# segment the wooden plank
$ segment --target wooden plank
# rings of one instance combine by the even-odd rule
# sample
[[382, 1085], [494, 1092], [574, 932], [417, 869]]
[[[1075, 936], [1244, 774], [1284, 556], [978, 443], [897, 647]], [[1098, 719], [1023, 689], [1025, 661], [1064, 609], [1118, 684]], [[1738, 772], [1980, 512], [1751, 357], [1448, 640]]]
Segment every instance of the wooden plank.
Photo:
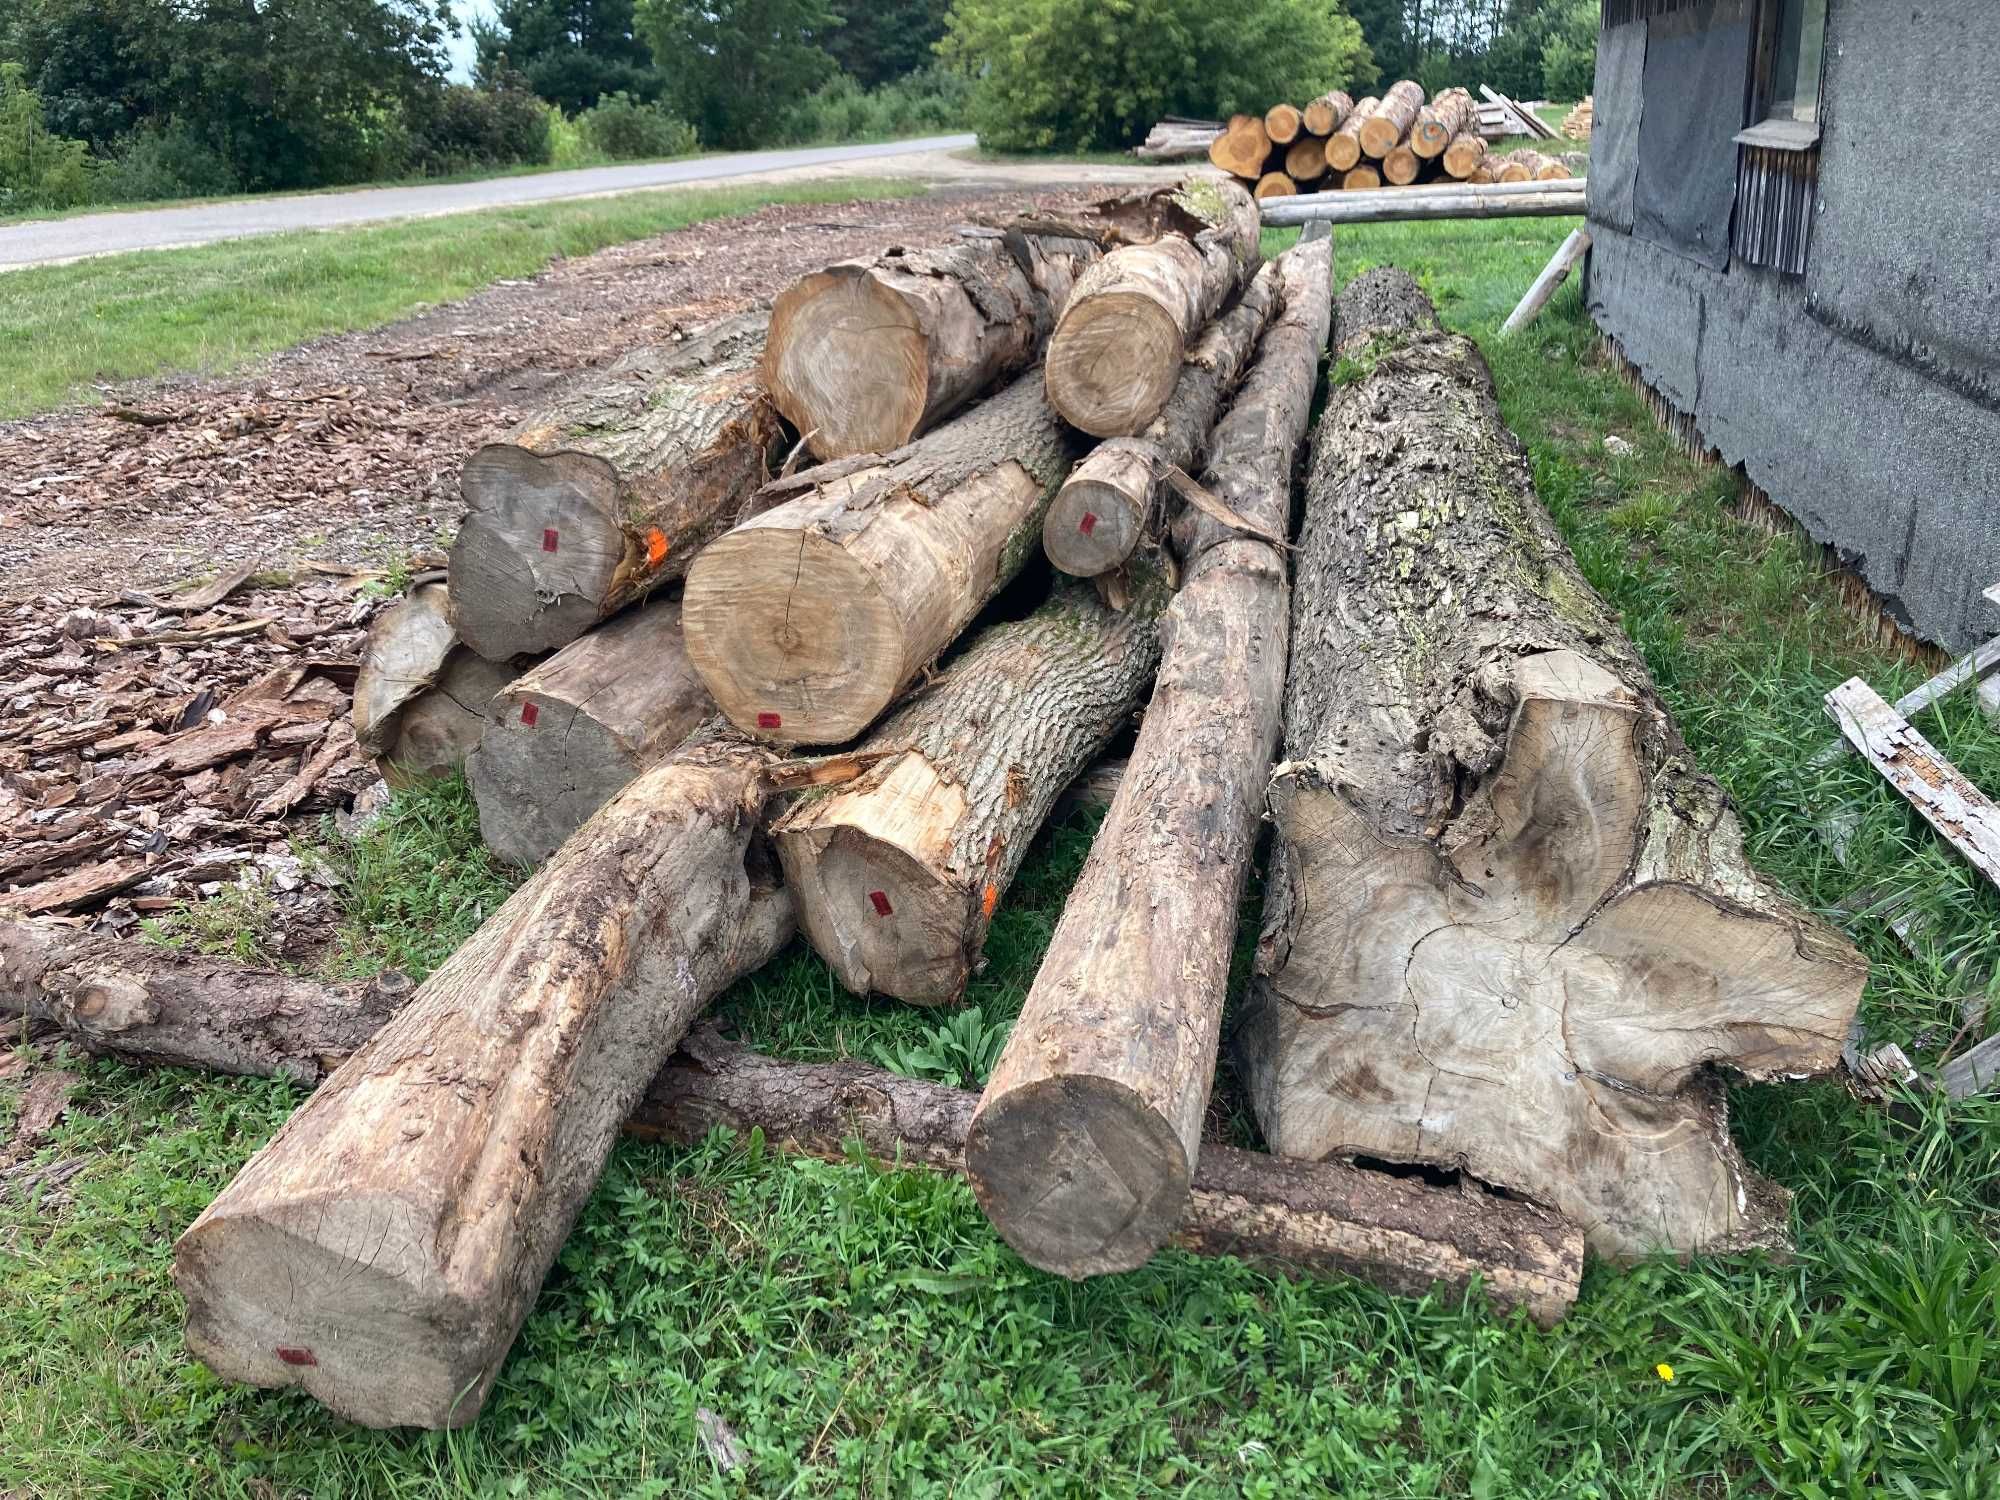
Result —
[[[1896, 713], [1906, 719], [1930, 707], [1942, 698], [1966, 683], [1989, 678], [2000, 672], [2000, 638], [1996, 638], [1954, 662], [1944, 670], [1895, 702], [1893, 706]], [[1851, 750], [1845, 739], [1832, 741], [1807, 763], [1811, 769], [1824, 769], [1839, 762]]]
[[1579, 228], [1570, 233], [1535, 280], [1499, 330], [1502, 336], [1510, 335], [1533, 321], [1590, 247], [1591, 237], [1587, 229]]
[[1950, 1098], [1960, 1099], [1985, 1091], [2000, 1077], [2000, 1034], [1988, 1038], [1966, 1052], [1946, 1062], [1939, 1072], [1938, 1081]]
[[2000, 887], [2000, 809], [1931, 746], [1909, 722], [1859, 678], [1849, 679], [1826, 696], [1826, 711], [1840, 726], [1843, 734], [1923, 817], [1943, 837], [1989, 881]]
[[1532, 112], [1505, 95], [1482, 84], [1479, 89], [1483, 97], [1519, 122], [1521, 127], [1516, 133], [1543, 139], [1553, 139], [1557, 133]]

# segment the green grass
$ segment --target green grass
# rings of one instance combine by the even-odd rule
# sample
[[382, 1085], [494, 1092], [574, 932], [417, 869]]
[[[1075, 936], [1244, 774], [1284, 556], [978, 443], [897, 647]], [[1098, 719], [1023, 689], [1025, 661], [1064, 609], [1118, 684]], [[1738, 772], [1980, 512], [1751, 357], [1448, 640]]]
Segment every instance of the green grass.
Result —
[[381, 325], [468, 294], [501, 278], [532, 275], [557, 256], [572, 256], [775, 203], [816, 203], [904, 196], [922, 190], [911, 183], [866, 178], [785, 186], [722, 187], [652, 192], [493, 210], [365, 228], [277, 235], [176, 251], [146, 252], [11, 272], [0, 277], [0, 369], [0, 419], [30, 415], [86, 398], [89, 384], [178, 371], [223, 372], [312, 337]]
[[[170, 1242], [296, 1102], [285, 1087], [76, 1061], [87, 1081], [44, 1158], [89, 1157], [68, 1205], [0, 1199], [0, 1485], [48, 1495], [982, 1495], [1642, 1497], [1981, 1497], [2000, 1494], [2000, 1278], [1993, 1247], [2000, 1175], [2000, 1101], [1863, 1109], [1832, 1083], [1737, 1090], [1734, 1128], [1756, 1164], [1796, 1192], [1797, 1256], [1591, 1270], [1573, 1316], [1551, 1333], [1446, 1298], [1398, 1299], [1349, 1282], [1296, 1282], [1171, 1251], [1132, 1275], [1075, 1286], [1030, 1271], [990, 1233], [966, 1188], [952, 1181], [806, 1162], [722, 1138], [690, 1150], [621, 1144], [542, 1294], [483, 1417], [464, 1434], [374, 1434], [346, 1427], [303, 1398], [224, 1387], [184, 1355], [168, 1265]], [[1756, 861], [1822, 910], [1875, 881], [1909, 886], [1938, 924], [1919, 957], [1904, 955], [1878, 922], [1848, 923], [1875, 966], [1864, 1007], [1870, 1026], [1930, 1059], [1956, 1027], [1955, 1000], [2000, 946], [2000, 904], [1862, 767], [1806, 768], [1830, 732], [1818, 696], [1855, 670], [1893, 696], [1919, 674], [1868, 646], [1805, 548], [1734, 522], [1727, 477], [1683, 459], [1599, 357], [1571, 286], [1524, 336], [1503, 346], [1489, 337], [1571, 223], [1537, 220], [1342, 231], [1340, 274], [1393, 262], [1418, 273], [1450, 322], [1486, 341], [1507, 415], [1527, 442], [1542, 496], [1649, 660], [1696, 754], [1737, 796]], [[888, 1056], [936, 1077], [976, 1071], [1021, 998], [1090, 837], [1087, 818], [1054, 830], [1007, 897], [972, 995], [979, 1022], [844, 996], [823, 965], [796, 949], [727, 997], [723, 1011], [755, 1043], [797, 1057]], [[406, 796], [374, 851], [334, 851], [374, 874], [353, 884], [353, 967], [400, 952], [434, 962], [506, 879], [478, 854], [462, 785]], [[1924, 727], [1977, 780], [2000, 786], [2000, 741], [1957, 701]], [[1859, 802], [1858, 868], [1843, 871], [1810, 826], [1827, 796]], [[746, 1475], [718, 1475], [694, 1443], [695, 1408], [720, 1413], [751, 1455]], [[1635, 444], [1629, 457], [1604, 453], [1610, 432]]]

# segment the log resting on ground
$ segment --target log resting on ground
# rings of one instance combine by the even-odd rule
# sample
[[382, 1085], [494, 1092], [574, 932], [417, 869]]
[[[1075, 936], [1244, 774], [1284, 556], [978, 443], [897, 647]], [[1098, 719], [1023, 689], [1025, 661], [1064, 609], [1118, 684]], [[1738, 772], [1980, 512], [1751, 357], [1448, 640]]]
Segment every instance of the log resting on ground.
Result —
[[[981, 1102], [967, 1145], [968, 1177], [994, 1226], [1031, 1264], [1072, 1278], [1134, 1268], [1148, 1260], [1185, 1216], [1216, 1059], [1240, 899], [1259, 825], [1265, 780], [1277, 739], [1286, 660], [1285, 564], [1275, 545], [1238, 534], [1192, 508], [1175, 522], [1175, 540], [1189, 566], [1166, 617], [1166, 657], [1126, 772]], [[1309, 417], [1331, 311], [1331, 241], [1298, 245], [1280, 261], [1283, 307], [1211, 444], [1204, 483], [1231, 511], [1271, 535], [1286, 531], [1294, 469]]]
[[955, 243], [935, 249], [892, 248], [873, 258], [835, 264], [794, 282], [774, 303], [762, 362], [772, 399], [820, 459], [892, 451], [1033, 361], [1042, 349], [1078, 274], [1102, 253], [1094, 240], [1007, 230], [970, 230]]
[[783, 428], [757, 373], [768, 315], [760, 311], [729, 318], [683, 344], [639, 348], [596, 378], [570, 389], [501, 442], [482, 447], [466, 462], [461, 483], [467, 510], [449, 555], [452, 613], [461, 639], [493, 661], [558, 648], [685, 571], [704, 544], [736, 524], [782, 448]]
[[1464, 180], [1471, 179], [1487, 157], [1487, 146], [1485, 140], [1475, 130], [1467, 129], [1455, 136], [1447, 146], [1443, 155], [1443, 164], [1449, 177]]
[[1338, 353], [1365, 372], [1333, 392], [1318, 433], [1297, 560], [1283, 756], [1268, 793], [1276, 833], [1255, 982], [1237, 1037], [1245, 1080], [1266, 1139], [1278, 1154], [1312, 1159], [1350, 1155], [1447, 1166], [1561, 1210], [1610, 1258], [1782, 1244], [1787, 1195], [1751, 1171], [1729, 1138], [1719, 1068], [1757, 1080], [1809, 1075], [1834, 1066], [1858, 1001], [1865, 966], [1841, 936], [1760, 877], [1745, 860], [1738, 823], [1720, 787], [1695, 769], [1642, 661], [1582, 574], [1535, 496], [1523, 450], [1502, 422], [1486, 367], [1471, 342], [1440, 330], [1428, 301], [1405, 273], [1382, 270], [1360, 277], [1338, 299]]
[[1039, 538], [1046, 506], [1082, 445], [1046, 401], [1039, 367], [1000, 393], [888, 457], [840, 461], [804, 472], [771, 488], [800, 496], [758, 516], [705, 550], [689, 576], [682, 604], [688, 651], [705, 686], [731, 721], [748, 732], [791, 743], [837, 744], [860, 733], [944, 650], [992, 595], [1019, 571]]
[[536, 865], [549, 856], [606, 802], [650, 765], [671, 751], [716, 710], [686, 654], [678, 598], [647, 603], [583, 637], [493, 692], [487, 714], [488, 728], [466, 767], [479, 811], [481, 839], [494, 854], [516, 863]]
[[396, 744], [400, 711], [436, 684], [459, 641], [452, 623], [448, 590], [444, 583], [423, 584], [379, 613], [371, 623], [356, 676], [351, 711], [357, 746], [373, 757], [384, 755]]
[[1368, 156], [1379, 160], [1408, 136], [1426, 99], [1421, 86], [1410, 80], [1400, 80], [1385, 90], [1378, 107], [1360, 126], [1359, 141], [1362, 151]]
[[1321, 220], [1334, 224], [1543, 216], [1581, 216], [1585, 210], [1585, 186], [1576, 182], [1499, 184], [1480, 187], [1468, 182], [1412, 189], [1401, 188], [1362, 192], [1353, 189], [1381, 187], [1372, 168], [1359, 168], [1347, 175], [1354, 187], [1343, 193], [1267, 201], [1259, 207], [1264, 223], [1273, 226], [1299, 225]]
[[730, 981], [765, 962], [790, 930], [781, 897], [761, 899], [746, 857], [763, 820], [770, 750], [708, 730], [626, 788], [500, 908], [253, 1158], [176, 1243], [174, 1277], [188, 1304], [188, 1347], [221, 1376], [262, 1386], [298, 1385], [339, 1414], [368, 1426], [458, 1427], [473, 1419], [624, 1118], [697, 1014]]
[[1253, 273], [1260, 261], [1260, 231], [1255, 201], [1232, 181], [1190, 180], [1170, 196], [1182, 217], [1177, 229], [1152, 243], [1119, 247], [1083, 273], [1076, 283], [1049, 344], [1045, 374], [1049, 401], [1068, 422], [1097, 437], [1131, 434], [1150, 422], [1170, 395], [1188, 345]]
[[394, 742], [377, 763], [383, 775], [394, 787], [445, 776], [462, 768], [485, 734], [490, 700], [518, 674], [513, 664], [489, 662], [464, 646], [455, 647], [434, 684], [402, 709], [397, 718]]
[[1057, 568], [1075, 576], [1094, 577], [1121, 566], [1147, 532], [1168, 470], [1192, 466], [1281, 300], [1274, 267], [1263, 266], [1234, 307], [1210, 323], [1189, 351], [1169, 401], [1143, 432], [1131, 437], [1106, 439], [1082, 458], [1063, 483], [1044, 520], [1043, 548]]
[[1326, 137], [1340, 126], [1355, 107], [1350, 95], [1340, 91], [1329, 91], [1306, 106], [1303, 116], [1303, 128], [1315, 136]]

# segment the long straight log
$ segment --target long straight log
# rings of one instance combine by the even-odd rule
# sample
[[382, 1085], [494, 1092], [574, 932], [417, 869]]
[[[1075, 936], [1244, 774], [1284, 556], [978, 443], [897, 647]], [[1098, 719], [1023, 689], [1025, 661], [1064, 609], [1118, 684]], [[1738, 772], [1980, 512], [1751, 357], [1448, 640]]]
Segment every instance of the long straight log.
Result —
[[978, 963], [991, 919], [1054, 802], [1134, 712], [1159, 658], [1157, 617], [1168, 586], [1149, 578], [1123, 610], [1109, 608], [1089, 586], [1065, 581], [1033, 615], [989, 627], [937, 678], [882, 723], [859, 750], [884, 757], [859, 779], [830, 793], [804, 797], [773, 826], [773, 836], [805, 935], [854, 993], [882, 992], [921, 1005], [956, 1001]]
[[1083, 273], [1071, 294], [1049, 344], [1045, 374], [1049, 402], [1069, 423], [1097, 437], [1128, 435], [1150, 423], [1170, 396], [1188, 345], [1258, 267], [1260, 233], [1255, 201], [1234, 183], [1190, 179], [1171, 200], [1183, 213], [1178, 233], [1167, 233], [1153, 243], [1119, 247]]
[[935, 249], [892, 248], [873, 258], [839, 263], [807, 275], [779, 296], [772, 309], [761, 369], [773, 400], [820, 459], [893, 451], [1027, 365], [1041, 352], [1077, 276], [1102, 253], [1093, 240], [1016, 231], [971, 231], [953, 244]]
[[1077, 463], [1050, 506], [1043, 528], [1043, 548], [1056, 568], [1075, 576], [1096, 577], [1121, 565], [1146, 534], [1168, 472], [1192, 465], [1281, 301], [1278, 278], [1272, 264], [1262, 268], [1233, 308], [1212, 322], [1190, 350], [1168, 403], [1143, 432], [1132, 437], [1106, 439]]
[[1425, 93], [1422, 87], [1413, 81], [1405, 79], [1392, 84], [1382, 95], [1380, 105], [1359, 128], [1359, 141], [1363, 154], [1379, 160], [1408, 136], [1425, 102]]
[[717, 711], [687, 657], [678, 598], [649, 603], [592, 632], [495, 691], [488, 706], [486, 730], [466, 766], [478, 807], [482, 841], [500, 858], [531, 866], [547, 858], [612, 797]]
[[860, 733], [951, 643], [989, 598], [1020, 570], [1038, 539], [1048, 501], [1075, 459], [1082, 442], [1051, 410], [1038, 367], [999, 394], [895, 453], [875, 461], [845, 460], [783, 480], [772, 488], [803, 494], [755, 518], [705, 550], [688, 578], [682, 605], [688, 651], [705, 686], [729, 719], [745, 731], [789, 743], [838, 744]]
[[1457, 136], [1472, 129], [1477, 120], [1477, 106], [1469, 93], [1461, 88], [1447, 89], [1420, 111], [1410, 133], [1409, 144], [1416, 155], [1425, 159], [1434, 159], [1442, 155]]
[[[1257, 834], [1264, 783], [1277, 737], [1286, 656], [1285, 567], [1278, 549], [1193, 511], [1174, 528], [1189, 569], [1168, 613], [1166, 659], [1125, 774], [979, 1107], [967, 1144], [967, 1175], [995, 1228], [1033, 1265], [1074, 1278], [1137, 1267], [1165, 1243], [1186, 1212], [1214, 1070], [1240, 897]], [[1295, 462], [1308, 422], [1331, 312], [1331, 241], [1299, 245], [1282, 260], [1283, 307], [1210, 446], [1205, 486], [1243, 520], [1275, 537], [1286, 532]]]
[[496, 661], [558, 648], [685, 571], [704, 544], [735, 525], [781, 449], [784, 429], [757, 373], [768, 316], [760, 311], [724, 320], [687, 343], [636, 349], [597, 378], [570, 389], [508, 436], [468, 459], [460, 479], [467, 510], [449, 554], [452, 617], [462, 640], [481, 655]]
[[1835, 1066], [1859, 997], [1866, 966], [1839, 934], [1760, 877], [1743, 856], [1740, 827], [1721, 788], [1696, 771], [1644, 664], [1536, 501], [1524, 450], [1503, 424], [1485, 365], [1470, 341], [1444, 331], [1411, 277], [1383, 269], [1356, 279], [1338, 299], [1339, 354], [1364, 373], [1333, 390], [1316, 441], [1298, 547], [1283, 755], [1268, 794], [1275, 835], [1256, 977], [1236, 1035], [1244, 1077], [1266, 1139], [1279, 1154], [1316, 1160], [1334, 1153], [1449, 1166], [1577, 1218], [1597, 1252], [1613, 1258], [1783, 1243], [1786, 1195], [1749, 1168], [1730, 1139], [1718, 1068], [1756, 1080], [1810, 1075]]
[[1575, 216], [1584, 213], [1584, 184], [1577, 182], [1546, 186], [1526, 194], [1496, 193], [1492, 187], [1461, 185], [1359, 192], [1266, 200], [1259, 209], [1266, 226], [1294, 226], [1320, 220], [1334, 224], [1546, 216]]
[[763, 818], [769, 750], [718, 735], [699, 738], [628, 786], [505, 903], [293, 1117], [176, 1242], [174, 1277], [188, 1304], [188, 1347], [221, 1376], [261, 1386], [297, 1385], [341, 1415], [368, 1426], [460, 1427], [474, 1417], [622, 1122], [696, 1015], [729, 981], [766, 961], [790, 923], [758, 899], [746, 858]]
[[1359, 165], [1362, 154], [1360, 131], [1382, 106], [1381, 98], [1368, 95], [1354, 105], [1329, 135], [1323, 152], [1332, 172], [1343, 174]]
[[1354, 101], [1343, 91], [1331, 91], [1310, 102], [1304, 110], [1302, 123], [1305, 130], [1313, 135], [1323, 137], [1332, 134], [1355, 108]]
[[[1463, 1293], [1476, 1276], [1497, 1308], [1523, 1308], [1545, 1326], [1559, 1319], [1577, 1296], [1583, 1242], [1574, 1226], [1521, 1202], [1338, 1165], [1301, 1164], [1212, 1144], [1203, 1150], [1188, 1211], [1172, 1242], [1197, 1254], [1232, 1255], [1288, 1273], [1357, 1277], [1402, 1295], [1421, 1296], [1436, 1286]], [[145, 1065], [199, 1068], [314, 1084], [407, 1002], [414, 987], [395, 973], [356, 984], [327, 984], [44, 924], [0, 919], [0, 1014], [53, 1021], [86, 1050]], [[961, 1172], [965, 1133], [979, 1096], [852, 1062], [808, 1065], [759, 1056], [698, 1028], [650, 1085], [622, 1128], [637, 1138], [693, 1145], [719, 1125], [745, 1135], [757, 1129], [779, 1149], [844, 1163], [854, 1140], [883, 1165]], [[782, 892], [758, 896], [759, 942], [776, 950], [790, 929]], [[104, 998], [113, 989], [130, 993], [131, 1003]]]

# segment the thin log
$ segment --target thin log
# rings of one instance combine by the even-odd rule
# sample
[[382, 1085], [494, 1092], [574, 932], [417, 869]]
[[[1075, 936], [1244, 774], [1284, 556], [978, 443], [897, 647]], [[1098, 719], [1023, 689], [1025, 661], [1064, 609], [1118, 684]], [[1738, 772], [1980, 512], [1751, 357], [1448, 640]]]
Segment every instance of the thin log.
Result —
[[1288, 103], [1280, 103], [1270, 107], [1262, 119], [1269, 142], [1274, 146], [1288, 145], [1299, 137], [1303, 121], [1303, 113], [1299, 108]]
[[783, 449], [782, 425], [758, 375], [767, 317], [761, 311], [724, 320], [687, 343], [635, 349], [602, 375], [568, 390], [503, 441], [483, 447], [467, 461], [461, 480], [467, 511], [449, 555], [452, 610], [459, 636], [480, 655], [498, 661], [559, 648], [685, 571], [704, 544], [734, 526]]
[[1446, 147], [1442, 158], [1447, 175], [1460, 180], [1471, 179], [1488, 156], [1485, 139], [1472, 130], [1465, 130], [1456, 135]]
[[1382, 269], [1351, 282], [1337, 304], [1338, 353], [1361, 373], [1333, 390], [1316, 441], [1297, 559], [1283, 757], [1268, 793], [1275, 838], [1255, 980], [1236, 1035], [1244, 1079], [1267, 1141], [1278, 1154], [1314, 1159], [1336, 1154], [1446, 1165], [1577, 1218], [1597, 1252], [1616, 1259], [1783, 1243], [1787, 1225], [1785, 1192], [1751, 1171], [1730, 1139], [1718, 1068], [1758, 1080], [1810, 1075], [1835, 1066], [1859, 998], [1866, 966], [1841, 935], [1763, 879], [1743, 858], [1740, 828], [1721, 788], [1695, 770], [1647, 670], [1536, 500], [1524, 451], [1502, 422], [1487, 369], [1470, 341], [1442, 330], [1428, 301], [1407, 274]]
[[623, 787], [676, 747], [717, 710], [687, 657], [678, 598], [649, 603], [592, 632], [493, 692], [486, 732], [466, 765], [486, 846], [502, 859], [533, 866], [546, 859]]
[[1193, 466], [1237, 381], [1255, 353], [1257, 343], [1280, 304], [1279, 279], [1271, 263], [1263, 267], [1234, 307], [1210, 324], [1188, 354], [1171, 398], [1158, 416], [1138, 436], [1106, 439], [1077, 463], [1050, 506], [1043, 528], [1043, 548], [1056, 568], [1075, 576], [1096, 577], [1122, 565], [1150, 529], [1166, 474]]
[[1255, 202], [1234, 183], [1191, 180], [1172, 196], [1186, 217], [1180, 232], [1167, 234], [1154, 243], [1120, 247], [1084, 272], [1077, 282], [1049, 344], [1045, 375], [1049, 402], [1070, 424], [1099, 437], [1127, 435], [1145, 428], [1169, 398], [1189, 343], [1251, 276], [1260, 262], [1260, 233]]
[[1561, 191], [1544, 188], [1524, 194], [1511, 194], [1465, 184], [1417, 189], [1385, 189], [1378, 192], [1356, 192], [1268, 201], [1259, 207], [1266, 226], [1288, 226], [1323, 220], [1333, 224], [1549, 216], [1574, 216], [1583, 214], [1585, 193], [1581, 183], [1560, 184]]
[[1368, 95], [1354, 105], [1329, 135], [1323, 151], [1330, 169], [1336, 173], [1344, 173], [1359, 165], [1362, 154], [1360, 135], [1361, 128], [1381, 107], [1381, 98]]
[[1445, 153], [1453, 141], [1463, 133], [1470, 133], [1477, 121], [1477, 105], [1468, 92], [1461, 88], [1444, 90], [1431, 104], [1420, 111], [1411, 131], [1409, 143], [1416, 155], [1425, 159], [1436, 159]]
[[1510, 335], [1532, 322], [1590, 247], [1591, 238], [1587, 229], [1577, 228], [1567, 236], [1499, 330], [1502, 337]]
[[1023, 567], [1039, 537], [1046, 506], [1082, 445], [1045, 400], [1042, 370], [1034, 368], [1004, 391], [886, 458], [828, 464], [784, 483], [808, 492], [757, 517], [706, 549], [689, 576], [682, 604], [688, 651], [706, 688], [732, 722], [749, 732], [790, 743], [838, 744], [860, 733], [955, 639], [981, 607]]
[[1380, 105], [1360, 126], [1359, 141], [1363, 154], [1379, 160], [1408, 136], [1425, 101], [1425, 92], [1416, 82], [1405, 79], [1392, 84], [1382, 95]]
[[772, 399], [820, 459], [892, 451], [1030, 364], [1041, 352], [1078, 274], [1102, 254], [1095, 240], [1011, 231], [968, 235], [940, 249], [892, 248], [872, 258], [839, 263], [805, 276], [786, 290], [773, 305], [761, 369]]
[[1306, 106], [1302, 122], [1305, 130], [1313, 135], [1323, 137], [1331, 135], [1355, 108], [1354, 102], [1348, 94], [1336, 90], [1323, 94]]
[[[1285, 565], [1279, 549], [1190, 510], [1174, 527], [1188, 569], [1165, 626], [1167, 656], [1125, 774], [975, 1117], [967, 1146], [967, 1174], [989, 1219], [1031, 1264], [1073, 1278], [1133, 1268], [1149, 1259], [1185, 1216], [1213, 1074], [1241, 895], [1259, 828], [1263, 788], [1277, 739], [1287, 651]], [[1203, 484], [1250, 525], [1281, 537], [1287, 528], [1293, 472], [1308, 421], [1331, 314], [1331, 242], [1299, 245], [1280, 261], [1284, 305], [1210, 446]]]

